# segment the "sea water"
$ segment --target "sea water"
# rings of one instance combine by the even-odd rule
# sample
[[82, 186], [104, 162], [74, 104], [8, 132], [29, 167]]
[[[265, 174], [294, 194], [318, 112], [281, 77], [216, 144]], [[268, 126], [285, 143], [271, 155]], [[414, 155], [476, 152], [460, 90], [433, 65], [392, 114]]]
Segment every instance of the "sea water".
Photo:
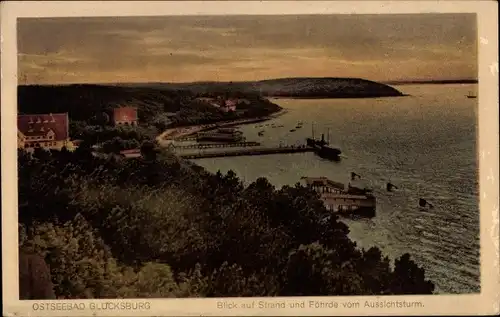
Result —
[[[301, 144], [314, 132], [316, 138], [324, 134], [332, 146], [339, 146], [345, 156], [339, 163], [321, 159], [312, 153], [204, 159], [194, 161], [212, 172], [234, 170], [240, 178], [249, 183], [260, 177], [265, 177], [276, 186], [293, 185], [303, 176], [323, 176], [347, 184], [353, 171], [362, 177], [352, 183], [359, 186], [371, 186], [377, 198], [377, 217], [367, 220], [343, 220], [349, 225], [351, 238], [364, 248], [376, 246], [392, 259], [408, 252], [418, 264], [425, 268], [427, 277], [434, 282], [438, 293], [468, 293], [480, 291], [479, 270], [479, 232], [477, 130], [478, 99], [467, 99], [466, 95], [475, 90], [477, 85], [402, 85], [394, 87], [410, 96], [390, 98], [362, 99], [275, 99], [271, 100], [287, 110], [285, 114], [264, 124], [269, 126], [259, 127], [255, 124], [240, 127], [248, 141], [258, 141], [264, 145]], [[418, 198], [424, 198], [434, 205], [433, 209], [418, 208]], [[386, 189], [387, 181], [399, 188], [389, 193]], [[292, 133], [300, 120], [304, 125]], [[260, 130], [264, 130], [264, 136], [257, 136]]]

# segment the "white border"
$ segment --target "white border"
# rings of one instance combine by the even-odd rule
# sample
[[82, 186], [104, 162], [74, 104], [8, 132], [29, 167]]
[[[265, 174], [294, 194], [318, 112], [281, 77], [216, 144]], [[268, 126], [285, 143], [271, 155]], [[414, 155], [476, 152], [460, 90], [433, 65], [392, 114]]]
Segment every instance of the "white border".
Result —
[[[470, 315], [499, 313], [500, 289], [498, 236], [499, 238], [498, 182], [499, 168], [498, 117], [498, 6], [496, 1], [297, 1], [181, 1], [177, 2], [119, 1], [57, 1], [52, 2], [38, 1], [6, 1], [1, 3], [1, 130], [2, 142], [1, 146], [2, 178], [3, 299], [5, 316], [98, 316], [151, 316], [200, 315], [223, 316], [250, 315], [425, 315]], [[101, 304], [105, 302], [150, 302], [150, 310], [107, 310], [33, 311], [33, 304], [39, 302], [18, 300], [17, 196], [16, 96], [17, 78], [16, 17], [139, 16], [180, 15], [273, 14], [326, 14], [431, 13], [477, 13], [479, 39], [479, 137], [481, 249], [481, 294], [471, 295], [389, 296], [373, 298], [359, 296], [351, 297], [300, 298], [304, 300], [325, 300], [338, 302], [340, 306], [336, 309], [239, 309], [225, 310], [217, 309], [216, 303], [221, 299], [106, 300], [77, 300], [64, 302], [85, 303], [87, 308], [92, 304]], [[393, 301], [397, 300], [422, 301], [424, 308], [391, 308], [363, 309], [364, 300], [384, 300]], [[361, 305], [361, 309], [345, 309], [340, 303], [357, 300]], [[239, 303], [270, 299], [248, 298], [227, 299]], [[287, 301], [297, 300], [289, 298], [280, 298]]]

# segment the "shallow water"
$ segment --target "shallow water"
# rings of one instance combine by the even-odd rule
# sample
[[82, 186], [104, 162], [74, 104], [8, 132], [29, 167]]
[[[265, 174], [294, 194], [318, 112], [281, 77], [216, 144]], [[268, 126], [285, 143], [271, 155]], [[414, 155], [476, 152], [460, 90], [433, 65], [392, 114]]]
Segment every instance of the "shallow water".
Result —
[[[349, 182], [350, 172], [354, 171], [362, 176], [361, 182], [372, 187], [377, 198], [377, 217], [370, 220], [343, 220], [350, 226], [352, 238], [362, 247], [377, 246], [393, 259], [408, 251], [426, 270], [428, 278], [434, 281], [439, 293], [462, 293], [479, 292], [479, 224], [477, 159], [476, 152], [477, 99], [468, 99], [465, 95], [476, 89], [476, 85], [407, 85], [395, 87], [401, 91], [412, 96], [393, 98], [362, 99], [299, 100], [279, 99], [272, 100], [288, 110], [286, 114], [268, 122], [269, 126], [260, 128], [253, 124], [240, 127], [249, 141], [260, 141], [263, 145], [280, 144], [302, 144], [312, 133], [311, 125], [313, 121], [316, 138], [322, 133], [330, 132], [330, 143], [341, 148], [346, 158], [337, 163], [321, 159], [313, 153], [205, 159], [194, 161], [212, 171], [235, 171], [246, 183], [262, 176], [266, 177], [277, 186], [297, 183], [301, 176], [325, 176], [338, 181]], [[423, 210], [418, 207], [418, 200], [422, 196], [434, 204], [434, 209]], [[384, 187], [389, 180], [400, 188], [393, 192], [387, 192]], [[298, 121], [303, 121], [303, 127], [291, 133]], [[256, 134], [263, 128], [266, 132], [261, 138]], [[270, 124], [285, 125], [281, 128], [272, 128]]]

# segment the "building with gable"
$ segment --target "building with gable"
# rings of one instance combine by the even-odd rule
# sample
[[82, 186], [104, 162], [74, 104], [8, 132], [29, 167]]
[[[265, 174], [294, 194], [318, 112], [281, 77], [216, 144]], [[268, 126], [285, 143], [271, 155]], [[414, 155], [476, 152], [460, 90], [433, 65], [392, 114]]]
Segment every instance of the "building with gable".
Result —
[[27, 149], [43, 148], [46, 149], [60, 149], [65, 146], [69, 149], [73, 147], [69, 137], [69, 119], [67, 113], [58, 113], [56, 114], [30, 114], [18, 115], [17, 121], [18, 131], [18, 148]]
[[137, 126], [138, 122], [137, 108], [133, 107], [119, 107], [113, 109], [113, 122], [115, 126], [126, 125]]
[[225, 112], [232, 112], [236, 111], [237, 103], [238, 103], [237, 100], [229, 99], [223, 101], [221, 106], [220, 109]]

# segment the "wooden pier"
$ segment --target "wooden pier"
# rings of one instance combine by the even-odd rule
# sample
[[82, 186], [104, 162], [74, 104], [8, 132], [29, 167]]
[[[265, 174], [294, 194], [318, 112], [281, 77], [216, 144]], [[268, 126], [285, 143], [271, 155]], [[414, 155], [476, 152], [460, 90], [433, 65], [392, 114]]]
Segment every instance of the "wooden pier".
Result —
[[[248, 148], [244, 148], [227, 151], [208, 152], [190, 153], [176, 153], [177, 156], [184, 159], [192, 159], [213, 158], [222, 157], [245, 156], [267, 155], [278, 154], [287, 154], [300, 153], [313, 152], [316, 150], [312, 147], [300, 146], [301, 147], [293, 146], [269, 147], [258, 147], [258, 144], [253, 146], [248, 146]], [[141, 156], [140, 149], [133, 149], [129, 150], [121, 151], [121, 155], [126, 158], [136, 158]], [[196, 150], [196, 147], [192, 148]]]
[[176, 138], [176, 137], [171, 138], [175, 141], [183, 142], [184, 141], [195, 141], [197, 140], [197, 136], [186, 136], [184, 137], [180, 137]]
[[266, 155], [279, 154], [287, 154], [298, 153], [313, 152], [316, 150], [311, 147], [290, 147], [277, 147], [257, 148], [243, 149], [231, 151], [209, 152], [199, 153], [183, 154], [179, 153], [178, 156], [185, 159], [190, 159], [213, 158], [221, 157], [244, 156]]
[[197, 141], [205, 139], [220, 139], [220, 142], [229, 142], [242, 143], [245, 141], [238, 141], [240, 140], [244, 140], [245, 138], [241, 136], [241, 133], [235, 133], [235, 135], [230, 135], [225, 133], [207, 132], [203, 132], [205, 133], [201, 133], [194, 135], [186, 136], [177, 138], [173, 138], [174, 141], [182, 142], [189, 141]]
[[376, 197], [369, 195], [358, 195], [344, 194], [326, 193], [322, 193], [321, 198], [325, 205], [327, 209], [340, 215], [353, 216], [374, 217], [376, 208]]
[[253, 147], [262, 145], [258, 142], [235, 142], [233, 143], [214, 143], [200, 144], [184, 145], [176, 146], [174, 143], [172, 148], [177, 149], [203, 149], [218, 148], [239, 147]]
[[352, 194], [352, 187], [345, 188], [344, 184], [332, 181], [324, 177], [303, 177], [301, 180], [305, 181], [306, 185], [320, 194], [320, 197], [326, 208], [334, 213], [342, 216], [357, 217], [365, 217], [370, 218], [376, 216], [376, 199], [371, 193], [357, 194]]

